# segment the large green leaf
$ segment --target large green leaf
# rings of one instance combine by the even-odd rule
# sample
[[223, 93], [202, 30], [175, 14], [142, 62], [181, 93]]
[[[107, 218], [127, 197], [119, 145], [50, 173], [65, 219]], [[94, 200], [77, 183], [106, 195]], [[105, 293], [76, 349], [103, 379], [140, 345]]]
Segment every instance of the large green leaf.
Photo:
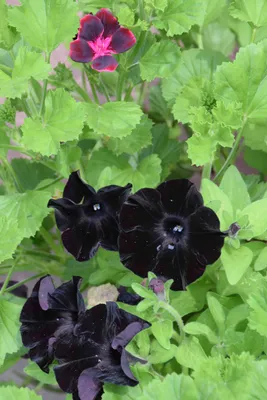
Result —
[[15, 386], [8, 386], [4, 387], [0, 387], [0, 400], [28, 400], [42, 400], [42, 397], [36, 394], [34, 391], [27, 388], [19, 388]]
[[78, 138], [82, 130], [85, 119], [85, 111], [83, 107], [73, 99], [71, 95], [62, 89], [58, 89], [48, 93], [45, 104], [45, 113], [43, 119], [35, 118], [28, 118], [26, 119], [22, 128], [23, 133], [23, 137], [22, 141], [26, 148], [39, 152], [43, 155], [49, 155], [56, 154], [60, 148], [60, 142], [64, 142]]
[[7, 16], [8, 6], [7, 8], [6, 0], [0, 0], [0, 13], [1, 17], [0, 30], [0, 47], [2, 47], [6, 49], [11, 49], [16, 41], [19, 39], [19, 36], [14, 28], [10, 27], [8, 23]]
[[[0, 249], [0, 263], [5, 260], [11, 258], [14, 252], [24, 236], [20, 233], [18, 229], [18, 223], [16, 219], [11, 217], [7, 218], [4, 214], [1, 213], [0, 218], [0, 238], [1, 236], [0, 244], [1, 242]], [[1, 195], [0, 198], [1, 200]]]
[[180, 56], [180, 51], [178, 46], [170, 41], [161, 41], [153, 44], [140, 61], [140, 68], [142, 80], [151, 81], [156, 78], [165, 78], [171, 75], [173, 70], [176, 66], [179, 60]]
[[56, 385], [57, 383], [54, 374], [54, 370], [53, 372], [52, 368], [48, 374], [42, 371], [39, 366], [35, 363], [33, 362], [29, 362], [29, 364], [24, 368], [24, 372], [31, 377], [39, 381], [40, 383], [45, 384], [52, 385]]
[[250, 313], [248, 319], [250, 328], [257, 331], [257, 332], [267, 338], [267, 289], [265, 284], [265, 287], [256, 291], [256, 292], [251, 294], [247, 302], [250, 308]]
[[221, 258], [226, 274], [228, 280], [231, 285], [235, 285], [242, 277], [250, 265], [252, 261], [253, 257], [253, 252], [247, 247], [243, 245], [238, 250], [232, 247], [226, 243], [222, 250]]
[[9, 23], [17, 29], [21, 33], [25, 40], [33, 46], [43, 51], [50, 52], [56, 48], [62, 41], [70, 42], [78, 28], [79, 24], [79, 20], [77, 14], [77, 3], [70, 0], [21, 0], [22, 5], [9, 10]]
[[[267, 207], [267, 198], [263, 198], [252, 203], [245, 207], [239, 216], [238, 221], [242, 229], [240, 232], [240, 235], [242, 232], [242, 238], [247, 239], [251, 239], [252, 237], [256, 237], [264, 234], [267, 230], [267, 215], [266, 211]], [[248, 219], [248, 222], [243, 227], [242, 220]]]
[[230, 13], [233, 17], [238, 19], [242, 21], [250, 22], [257, 27], [263, 26], [267, 25], [267, 4], [265, 0], [258, 0], [254, 1], [248, 0], [233, 0], [230, 7]]
[[129, 135], [132, 131], [140, 122], [142, 114], [140, 107], [135, 103], [125, 102], [120, 101], [116, 102], [109, 102], [102, 105], [93, 104], [86, 104], [87, 122], [90, 128], [100, 135], [104, 135], [115, 138], [121, 138]]
[[[21, 310], [21, 306], [0, 298], [0, 338], [1, 336], [0, 345], [0, 365], [2, 365], [4, 361], [6, 354], [14, 353], [18, 351], [21, 346], [21, 343], [19, 331], [20, 324], [19, 323], [19, 317]], [[1, 394], [0, 397], [1, 400]]]
[[50, 64], [46, 63], [42, 54], [36, 53], [31, 51], [26, 47], [21, 47], [19, 51], [15, 61], [14, 66], [11, 77], [0, 69], [0, 96], [5, 97], [14, 98], [18, 97], [20, 98], [22, 94], [28, 90], [28, 86], [30, 78], [32, 77], [38, 80], [47, 78], [51, 68]]

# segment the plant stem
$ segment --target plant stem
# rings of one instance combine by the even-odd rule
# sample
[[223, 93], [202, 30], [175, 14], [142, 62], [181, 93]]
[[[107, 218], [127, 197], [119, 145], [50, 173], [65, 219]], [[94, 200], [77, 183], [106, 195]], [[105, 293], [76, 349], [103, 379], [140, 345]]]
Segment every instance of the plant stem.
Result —
[[90, 97], [86, 91], [75, 81], [75, 89], [76, 91], [85, 102], [92, 103], [92, 101]]
[[205, 164], [202, 170], [202, 179], [210, 179], [212, 167], [212, 163], [211, 162], [206, 164]]
[[[39, 114], [41, 117], [44, 113], [45, 109], [45, 102], [47, 90], [48, 81], [46, 78], [43, 82], [43, 88], [41, 102], [40, 107]], [[46, 55], [45, 60], [48, 63], [50, 63], [50, 53]]]
[[26, 283], [38, 278], [44, 275], [43, 271], [42, 273], [39, 273], [32, 276], [13, 285], [5, 289], [5, 293], [10, 292], [23, 285]]
[[133, 85], [129, 85], [129, 86], [126, 92], [124, 99], [124, 101], [129, 101], [131, 97], [131, 94], [133, 89]]
[[3, 158], [2, 161], [2, 162], [8, 173], [14, 182], [14, 185], [17, 191], [21, 193], [23, 192], [22, 188], [17, 180], [16, 176], [11, 165], [7, 160]]
[[254, 43], [256, 35], [257, 29], [258, 28], [254, 26], [254, 28], [252, 30], [251, 36], [250, 43]]
[[93, 97], [96, 104], [99, 104], [99, 100], [97, 94], [95, 84], [93, 82], [89, 81], [90, 86], [92, 91]]
[[235, 142], [229, 154], [222, 167], [215, 177], [213, 181], [217, 181], [225, 172], [230, 164], [234, 162], [238, 149], [238, 147], [242, 137], [243, 131], [245, 124], [244, 124], [237, 134]]
[[40, 187], [35, 190], [44, 190], [50, 187], [63, 179], [65, 178], [61, 176], [55, 179], [51, 182], [50, 183]]
[[122, 97], [122, 95], [124, 87], [126, 76], [127, 75], [125, 70], [123, 70], [121, 74], [120, 73], [117, 87], [116, 98], [117, 101], [121, 101]]
[[160, 308], [162, 308], [166, 310], [167, 312], [173, 316], [178, 326], [180, 334], [180, 340], [179, 345], [183, 341], [185, 337], [184, 328], [184, 324], [182, 318], [178, 312], [169, 304], [163, 301], [160, 301]]
[[39, 231], [41, 235], [50, 248], [53, 250], [56, 255], [62, 259], [61, 254], [61, 249], [55, 242], [53, 238], [49, 232], [43, 227], [41, 227]]
[[99, 85], [103, 92], [106, 98], [107, 102], [110, 102], [110, 99], [109, 94], [105, 85], [101, 77], [101, 75], [99, 75]]
[[64, 259], [60, 256], [49, 253], [44, 251], [36, 250], [31, 250], [25, 249], [27, 250], [21, 250], [20, 254], [23, 255], [23, 254], [30, 255], [35, 257], [39, 257], [43, 258], [45, 257], [51, 260], [54, 260], [59, 262], [63, 260]]
[[13, 263], [13, 264], [10, 268], [7, 275], [2, 287], [0, 291], [0, 295], [3, 295], [6, 290], [11, 277], [15, 267], [18, 261], [18, 258], [16, 258]]

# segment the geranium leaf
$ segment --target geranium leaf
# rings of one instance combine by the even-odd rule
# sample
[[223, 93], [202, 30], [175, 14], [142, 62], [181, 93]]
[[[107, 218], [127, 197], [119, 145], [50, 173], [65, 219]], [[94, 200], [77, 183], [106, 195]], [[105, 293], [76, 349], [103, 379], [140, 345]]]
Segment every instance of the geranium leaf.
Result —
[[189, 31], [192, 25], [198, 24], [202, 21], [205, 11], [202, 6], [201, 2], [197, 2], [193, 0], [178, 0], [176, 1], [168, 0], [168, 4], [164, 11], [159, 11], [155, 20], [153, 21], [155, 26], [160, 29], [163, 29], [167, 31], [167, 36], [179, 35], [185, 32]]
[[56, 385], [57, 383], [55, 378], [54, 373], [52, 369], [50, 370], [49, 374], [43, 372], [37, 364], [33, 362], [29, 362], [29, 364], [24, 368], [24, 372], [29, 376], [39, 381], [40, 383], [50, 385]]
[[143, 80], [150, 81], [156, 78], [164, 78], [169, 77], [179, 61], [180, 55], [180, 51], [178, 46], [170, 41], [162, 41], [152, 45], [145, 55], [141, 58], [140, 63], [141, 76]]
[[[18, 232], [18, 223], [16, 219], [11, 217], [7, 218], [4, 214], [0, 213], [0, 234], [1, 238], [0, 257], [0, 263], [5, 260], [11, 258], [14, 252], [24, 236]], [[1, 195], [0, 198], [1, 200]]]
[[[234, 33], [226, 26], [218, 22], [214, 22], [203, 28], [203, 45], [205, 49], [221, 52], [223, 55], [228, 56], [232, 53], [236, 43], [236, 39]], [[214, 2], [211, 0], [210, 4], [218, 5], [218, 2]], [[220, 0], [219, 2], [221, 5], [222, 3]], [[219, 9], [219, 13], [221, 8], [216, 8]]]
[[[21, 343], [19, 331], [20, 324], [19, 323], [19, 317], [21, 310], [21, 306], [0, 298], [0, 334], [1, 338], [0, 345], [0, 365], [2, 365], [4, 361], [6, 354], [9, 354], [17, 352], [21, 346]], [[0, 396], [1, 399], [1, 393]]]
[[23, 400], [42, 400], [42, 397], [36, 394], [34, 391], [27, 388], [19, 388], [15, 386], [8, 386], [4, 387], [0, 387], [0, 399], [2, 400], [6, 399], [13, 400], [18, 400], [16, 399]]
[[[75, 2], [67, 0], [21, 0], [22, 5], [9, 10], [9, 23], [17, 29], [21, 33], [25, 40], [33, 46], [43, 51], [50, 52], [54, 50], [61, 42], [65, 41], [70, 42], [72, 38], [78, 30], [79, 22], [77, 14], [77, 5]], [[24, 23], [26, 19], [28, 23]]]
[[141, 149], [150, 145], [152, 141], [151, 129], [153, 125], [152, 121], [145, 115], [143, 115], [140, 122], [127, 137], [115, 138], [111, 137], [107, 144], [108, 148], [116, 154], [123, 154], [121, 153], [133, 154], [141, 150]]
[[244, 246], [240, 246], [240, 248], [236, 249], [226, 243], [222, 250], [221, 258], [226, 274], [228, 280], [231, 285], [235, 285], [243, 276], [250, 265], [252, 261], [253, 257], [253, 253], [248, 247]]
[[6, 2], [6, 0], [0, 0], [0, 13], [1, 17], [0, 34], [0, 46], [8, 50], [12, 48], [15, 43], [19, 38], [19, 36], [15, 29], [8, 25], [7, 14], [8, 8]]
[[0, 95], [3, 97], [16, 98], [16, 97], [20, 98], [22, 94], [28, 90], [29, 81], [31, 77], [32, 77], [38, 80], [47, 78], [49, 73], [51, 69], [51, 65], [45, 62], [44, 58], [41, 54], [31, 51], [26, 47], [21, 47], [15, 60], [14, 67], [11, 77], [0, 69]]
[[72, 96], [62, 89], [58, 89], [48, 93], [45, 104], [45, 112], [43, 120], [36, 118], [35, 119], [29, 118], [26, 119], [22, 128], [23, 133], [23, 137], [22, 141], [26, 148], [39, 152], [43, 155], [49, 155], [56, 154], [60, 148], [60, 142], [64, 142], [78, 138], [82, 130], [85, 119], [85, 109], [71, 97]]
[[233, 0], [230, 7], [229, 11], [232, 16], [242, 21], [251, 22], [254, 26], [258, 27], [267, 25], [267, 4], [265, 0], [257, 0], [256, 2], [252, 2], [249, 0]]
[[96, 133], [100, 135], [104, 135], [115, 138], [121, 138], [129, 135], [132, 131], [140, 122], [142, 116], [142, 112], [139, 106], [134, 103], [118, 101], [119, 102], [108, 102], [101, 106], [96, 104], [86, 104], [87, 120], [89, 127], [93, 129]]

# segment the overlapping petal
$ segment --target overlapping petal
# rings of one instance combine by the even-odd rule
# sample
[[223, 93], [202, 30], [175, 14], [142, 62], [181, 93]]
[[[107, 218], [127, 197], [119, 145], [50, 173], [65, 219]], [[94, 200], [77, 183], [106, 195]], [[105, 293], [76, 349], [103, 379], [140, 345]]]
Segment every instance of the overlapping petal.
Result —
[[122, 53], [127, 51], [128, 50], [133, 47], [136, 42], [136, 39], [133, 33], [129, 30], [125, 28], [120, 27], [113, 35], [109, 46], [109, 49], [116, 54]]
[[94, 41], [101, 36], [104, 30], [104, 27], [101, 21], [98, 17], [91, 14], [86, 14], [80, 21], [80, 25], [78, 34], [79, 38], [83, 39], [86, 41]]
[[87, 41], [80, 38], [78, 38], [70, 43], [70, 58], [74, 61], [76, 62], [87, 63], [93, 60], [94, 53], [90, 46], [88, 45]]
[[94, 60], [91, 66], [92, 66], [92, 70], [93, 69], [100, 72], [111, 72], [117, 69], [118, 63], [116, 59], [110, 55], [104, 55], [99, 57], [98, 57], [95, 59]]
[[96, 17], [98, 17], [102, 23], [104, 27], [103, 36], [105, 38], [114, 34], [120, 27], [118, 20], [113, 15], [108, 9], [104, 8], [102, 9], [96, 13]]

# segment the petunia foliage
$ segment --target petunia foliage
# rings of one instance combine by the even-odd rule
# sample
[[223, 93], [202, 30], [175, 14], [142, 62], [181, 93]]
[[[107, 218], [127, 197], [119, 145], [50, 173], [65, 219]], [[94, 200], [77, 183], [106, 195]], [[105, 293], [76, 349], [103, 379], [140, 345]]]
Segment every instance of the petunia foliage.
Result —
[[67, 400], [152, 400], [179, 399], [184, 400], [267, 399], [266, 365], [267, 307], [267, 62], [267, 8], [265, 0], [0, 0], [0, 359], [0, 400], [11, 399], [33, 400], [54, 398], [55, 393]]

